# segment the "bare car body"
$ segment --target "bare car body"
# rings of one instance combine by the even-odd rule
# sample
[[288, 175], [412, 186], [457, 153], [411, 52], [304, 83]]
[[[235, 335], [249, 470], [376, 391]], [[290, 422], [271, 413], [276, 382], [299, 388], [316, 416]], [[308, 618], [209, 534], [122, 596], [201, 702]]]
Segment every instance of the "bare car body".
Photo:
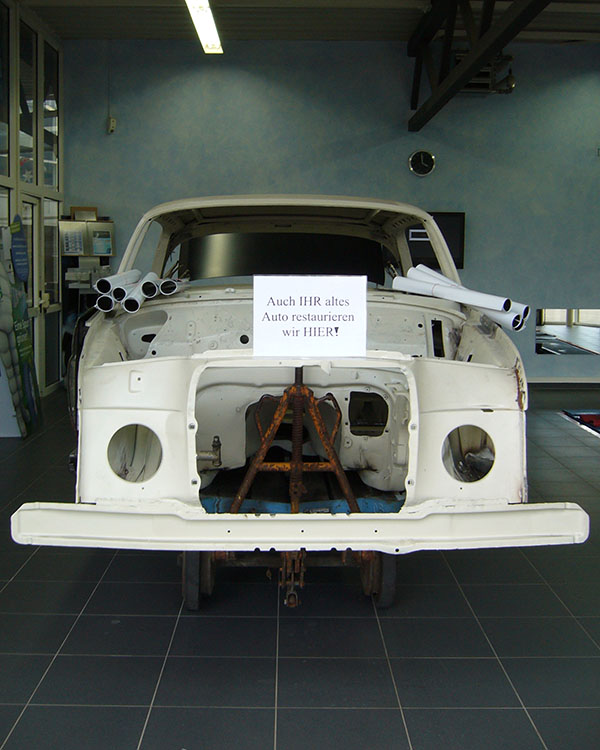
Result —
[[[381, 594], [387, 557], [417, 550], [575, 543], [587, 539], [589, 518], [574, 503], [527, 503], [525, 439], [526, 382], [520, 355], [503, 329], [476, 309], [456, 302], [393, 290], [393, 275], [405, 276], [414, 263], [406, 240], [406, 228], [417, 224], [425, 228], [442, 274], [453, 283], [460, 279], [442, 234], [429, 214], [410, 205], [376, 200], [291, 196], [183, 199], [156, 207], [141, 219], [126, 249], [119, 271], [151, 270], [159, 277], [189, 277], [190, 284], [173, 296], [149, 298], [134, 316], [120, 309], [95, 313], [85, 324], [85, 336], [79, 356], [76, 396], [79, 434], [76, 503], [28, 503], [12, 517], [13, 538], [24, 544], [178, 550], [188, 554], [187, 595], [193, 607], [193, 587], [210, 592], [214, 560], [233, 560], [238, 553], [276, 552], [284, 559], [282, 576], [291, 592], [303, 569], [302, 555], [342, 550], [362, 566], [366, 593]], [[360, 357], [255, 357], [252, 349], [253, 273], [367, 274], [367, 353]], [[246, 468], [258, 452], [282, 394], [294, 383], [300, 367], [302, 381], [318, 405], [343, 472], [350, 478], [357, 505], [351, 506], [334, 480], [317, 487], [306, 480], [300, 504], [290, 505], [286, 484], [274, 483], [275, 472], [235, 505]], [[307, 414], [302, 415], [302, 461], [322, 462], [330, 456]], [[289, 460], [291, 440], [283, 429], [269, 447]]]

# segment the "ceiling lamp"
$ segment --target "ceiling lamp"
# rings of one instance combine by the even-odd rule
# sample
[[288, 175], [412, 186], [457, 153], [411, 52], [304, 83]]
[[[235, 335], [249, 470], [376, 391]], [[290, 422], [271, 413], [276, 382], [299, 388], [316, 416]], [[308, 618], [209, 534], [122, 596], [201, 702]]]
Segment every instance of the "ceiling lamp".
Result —
[[185, 0], [196, 30], [204, 51], [207, 54], [222, 54], [223, 51], [211, 8], [208, 0]]

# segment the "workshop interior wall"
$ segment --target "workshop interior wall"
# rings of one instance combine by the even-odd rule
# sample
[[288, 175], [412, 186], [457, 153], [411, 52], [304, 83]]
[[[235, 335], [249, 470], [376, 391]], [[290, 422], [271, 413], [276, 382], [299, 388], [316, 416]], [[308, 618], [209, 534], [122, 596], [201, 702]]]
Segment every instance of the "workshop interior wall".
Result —
[[[262, 193], [308, 193], [363, 196], [405, 201], [433, 211], [466, 211], [466, 244], [463, 283], [479, 290], [505, 294], [539, 308], [600, 307], [600, 212], [597, 208], [600, 165], [600, 45], [509, 45], [517, 85], [511, 96], [458, 95], [418, 133], [407, 132], [413, 63], [403, 43], [260, 42], [227, 43], [223, 56], [205, 56], [195, 41], [66, 41], [65, 46], [65, 205], [97, 205], [100, 213], [114, 218], [119, 255], [142, 212], [159, 202], [198, 195]], [[528, 377], [541, 380], [600, 379], [599, 358], [534, 355], [534, 319], [523, 333], [513, 336], [524, 357]], [[423, 147], [436, 155], [436, 169], [429, 177], [419, 179], [407, 169], [408, 154]], [[106, 134], [107, 114], [117, 117], [116, 132]]]

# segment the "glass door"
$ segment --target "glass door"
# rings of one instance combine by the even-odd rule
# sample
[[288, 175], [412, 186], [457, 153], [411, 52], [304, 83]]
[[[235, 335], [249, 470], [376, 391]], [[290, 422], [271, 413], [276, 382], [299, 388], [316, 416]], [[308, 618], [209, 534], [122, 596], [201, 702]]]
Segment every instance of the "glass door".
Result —
[[21, 208], [20, 212], [26, 239], [29, 269], [27, 279], [22, 282], [27, 299], [27, 306], [29, 318], [34, 321], [39, 313], [39, 284], [37, 279], [39, 263], [39, 241], [38, 237], [39, 213], [39, 199], [35, 197], [23, 197], [21, 201]]
[[55, 389], [62, 380], [63, 375], [62, 352], [62, 308], [60, 294], [60, 276], [61, 270], [59, 248], [59, 202], [51, 199], [43, 199], [43, 268], [41, 284], [42, 294], [42, 310], [44, 333], [44, 358], [43, 377], [40, 369], [40, 384], [42, 396]]
[[58, 237], [58, 221], [59, 205], [57, 201], [29, 196], [23, 196], [21, 200], [21, 213], [27, 244], [29, 263], [29, 275], [23, 286], [27, 296], [28, 313], [31, 323], [31, 331], [40, 396], [46, 395], [54, 390], [59, 384], [62, 378], [61, 353], [61, 334], [60, 273]]

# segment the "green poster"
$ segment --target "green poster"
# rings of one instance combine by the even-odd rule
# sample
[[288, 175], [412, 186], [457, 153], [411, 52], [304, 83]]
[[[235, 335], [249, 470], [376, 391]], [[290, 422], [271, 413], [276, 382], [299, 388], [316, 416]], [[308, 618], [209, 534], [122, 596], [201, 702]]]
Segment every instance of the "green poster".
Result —
[[31, 324], [28, 317], [26, 296], [24, 291], [13, 286], [12, 293], [12, 302], [13, 324], [18, 360], [18, 373], [20, 378], [22, 399], [21, 404], [22, 416], [26, 429], [26, 435], [30, 434], [41, 421], [40, 397], [35, 366], [33, 347], [30, 330]]
[[34, 355], [31, 334], [31, 327], [27, 311], [27, 300], [22, 281], [14, 281], [10, 272], [0, 259], [0, 356], [7, 379], [15, 415], [21, 435], [26, 436], [32, 433], [41, 420], [40, 399], [35, 367]]

